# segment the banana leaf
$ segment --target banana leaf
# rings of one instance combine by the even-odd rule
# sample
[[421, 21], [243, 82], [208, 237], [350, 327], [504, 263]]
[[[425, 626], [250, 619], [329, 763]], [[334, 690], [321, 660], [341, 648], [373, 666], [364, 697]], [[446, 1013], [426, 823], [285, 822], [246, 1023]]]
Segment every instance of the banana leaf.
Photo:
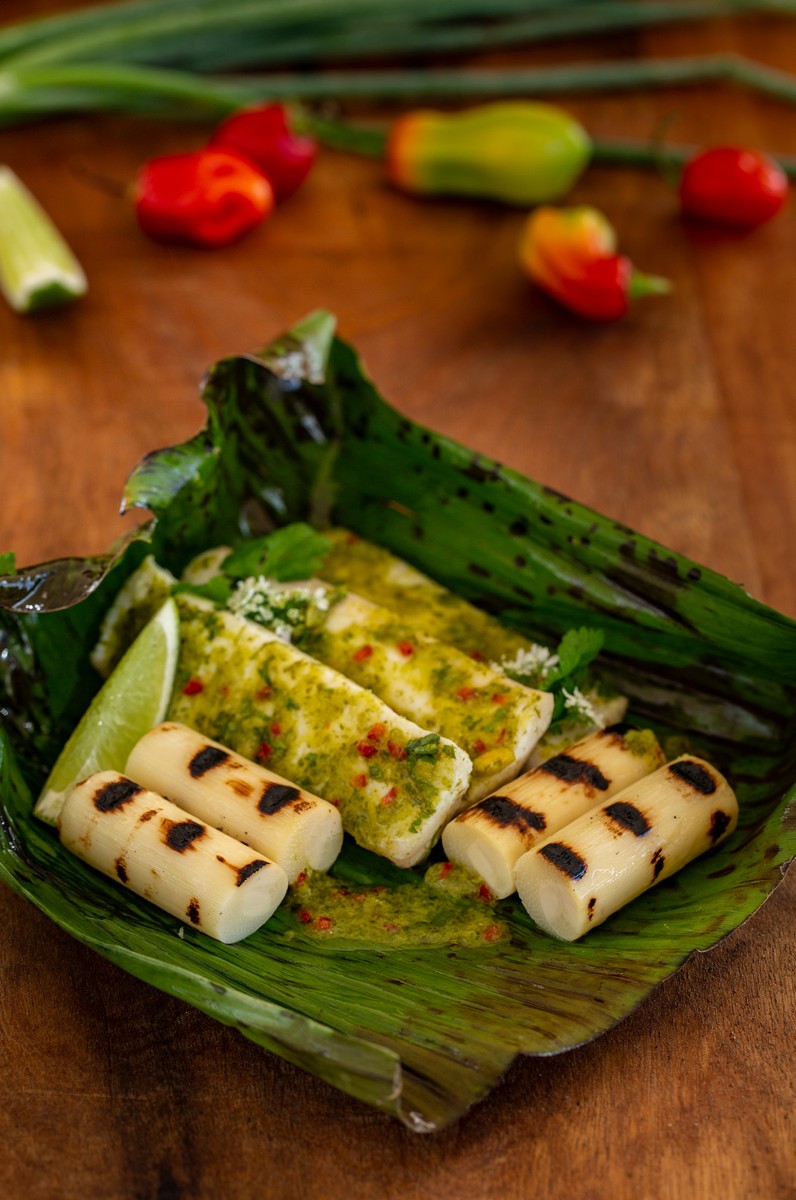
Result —
[[[51, 562], [0, 578], [0, 877], [71, 934], [126, 970], [241, 1031], [246, 1037], [423, 1132], [443, 1127], [490, 1090], [516, 1054], [551, 1054], [580, 1045], [616, 1024], [697, 950], [706, 950], [748, 918], [775, 887], [796, 848], [796, 689], [796, 623], [771, 610], [719, 575], [446, 438], [413, 423], [383, 402], [351, 347], [335, 337], [332, 316], [316, 312], [260, 353], [221, 360], [202, 382], [208, 424], [194, 439], [146, 457], [126, 483], [124, 508], [147, 507], [154, 517], [105, 557]], [[654, 889], [576, 944], [558, 944], [537, 931], [515, 898], [500, 903], [497, 914], [510, 928], [510, 939], [480, 948], [389, 948], [377, 942], [333, 942], [307, 936], [288, 908], [244, 943], [230, 947], [211, 942], [96, 874], [62, 848], [53, 831], [31, 818], [32, 801], [70, 730], [99, 684], [86, 660], [103, 612], [128, 574], [151, 551], [175, 572], [200, 548], [258, 533], [296, 519], [343, 524], [390, 549], [520, 629], [553, 640], [575, 624], [605, 630], [605, 670], [632, 698], [632, 715], [653, 725], [674, 753], [686, 746], [713, 759], [736, 785], [743, 810], [738, 830], [727, 844]], [[335, 869], [341, 880], [392, 885], [407, 873], [348, 845]]]

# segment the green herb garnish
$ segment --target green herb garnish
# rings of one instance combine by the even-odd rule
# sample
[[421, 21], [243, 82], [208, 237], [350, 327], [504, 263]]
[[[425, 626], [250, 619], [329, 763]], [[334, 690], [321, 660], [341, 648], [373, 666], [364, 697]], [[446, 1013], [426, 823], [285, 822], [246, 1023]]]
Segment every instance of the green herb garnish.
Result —
[[294, 523], [258, 539], [247, 542], [231, 553], [222, 563], [221, 568], [226, 577], [236, 580], [260, 576], [283, 582], [309, 578], [317, 572], [331, 547], [330, 540], [305, 523]]
[[406, 743], [405, 749], [410, 766], [414, 767], [419, 761], [435, 761], [440, 747], [440, 735], [436, 733], [430, 733], [418, 738], [412, 739]]

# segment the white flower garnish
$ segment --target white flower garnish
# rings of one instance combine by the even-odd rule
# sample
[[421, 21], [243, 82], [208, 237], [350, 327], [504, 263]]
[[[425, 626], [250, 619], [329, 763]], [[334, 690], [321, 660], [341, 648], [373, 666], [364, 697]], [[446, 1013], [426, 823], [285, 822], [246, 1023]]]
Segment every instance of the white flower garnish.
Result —
[[528, 675], [545, 677], [559, 665], [559, 656], [543, 645], [534, 643], [527, 649], [520, 648], [512, 658], [503, 658], [500, 663], [491, 664], [493, 668], [514, 675]]
[[562, 689], [565, 707], [569, 711], [576, 715], [580, 716], [600, 729], [605, 728], [605, 721], [594, 705], [580, 689], [576, 687], [570, 691], [565, 688]]

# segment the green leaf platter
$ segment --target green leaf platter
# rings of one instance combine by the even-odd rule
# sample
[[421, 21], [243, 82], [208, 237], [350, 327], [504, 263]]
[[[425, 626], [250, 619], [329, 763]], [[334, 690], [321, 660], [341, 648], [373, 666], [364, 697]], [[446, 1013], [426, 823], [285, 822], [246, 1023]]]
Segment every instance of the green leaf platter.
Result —
[[[517, 1054], [551, 1054], [579, 1046], [618, 1023], [696, 950], [707, 950], [751, 915], [776, 886], [796, 848], [796, 622], [766, 607], [722, 577], [479, 454], [407, 419], [382, 400], [351, 347], [334, 335], [334, 318], [319, 311], [259, 353], [217, 362], [202, 384], [208, 424], [190, 441], [146, 456], [128, 479], [122, 508], [147, 507], [154, 516], [105, 557], [53, 561], [0, 578], [0, 878], [74, 936], [131, 973], [242, 1032], [247, 1038], [422, 1132], [441, 1128], [486, 1094]], [[604, 671], [631, 699], [631, 716], [651, 725], [675, 754], [686, 747], [707, 757], [730, 777], [742, 803], [739, 829], [725, 845], [655, 888], [576, 944], [561, 944], [538, 932], [515, 897], [498, 905], [512, 937], [480, 949], [443, 948], [393, 949], [377, 943], [336, 943], [302, 934], [292, 913], [281, 910], [262, 930], [236, 946], [223, 946], [176, 922], [83, 864], [61, 846], [54, 831], [31, 818], [32, 803], [62, 745], [100, 682], [87, 661], [103, 612], [130, 571], [150, 552], [176, 572], [200, 549], [265, 531], [293, 520], [341, 524], [381, 544], [515, 627], [552, 642], [579, 624], [605, 631]], [[401, 874], [387, 862], [348, 847], [335, 870], [344, 878], [389, 885]]]

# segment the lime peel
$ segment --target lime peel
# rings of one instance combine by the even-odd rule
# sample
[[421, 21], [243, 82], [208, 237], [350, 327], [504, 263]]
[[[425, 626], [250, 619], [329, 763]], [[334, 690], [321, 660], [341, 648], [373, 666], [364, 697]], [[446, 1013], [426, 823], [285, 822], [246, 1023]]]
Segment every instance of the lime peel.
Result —
[[175, 601], [169, 598], [143, 629], [94, 698], [64, 747], [34, 808], [34, 815], [50, 824], [56, 825], [67, 793], [74, 783], [98, 771], [107, 770], [123, 771], [130, 751], [146, 732], [165, 718], [171, 700], [179, 648], [179, 617]]

